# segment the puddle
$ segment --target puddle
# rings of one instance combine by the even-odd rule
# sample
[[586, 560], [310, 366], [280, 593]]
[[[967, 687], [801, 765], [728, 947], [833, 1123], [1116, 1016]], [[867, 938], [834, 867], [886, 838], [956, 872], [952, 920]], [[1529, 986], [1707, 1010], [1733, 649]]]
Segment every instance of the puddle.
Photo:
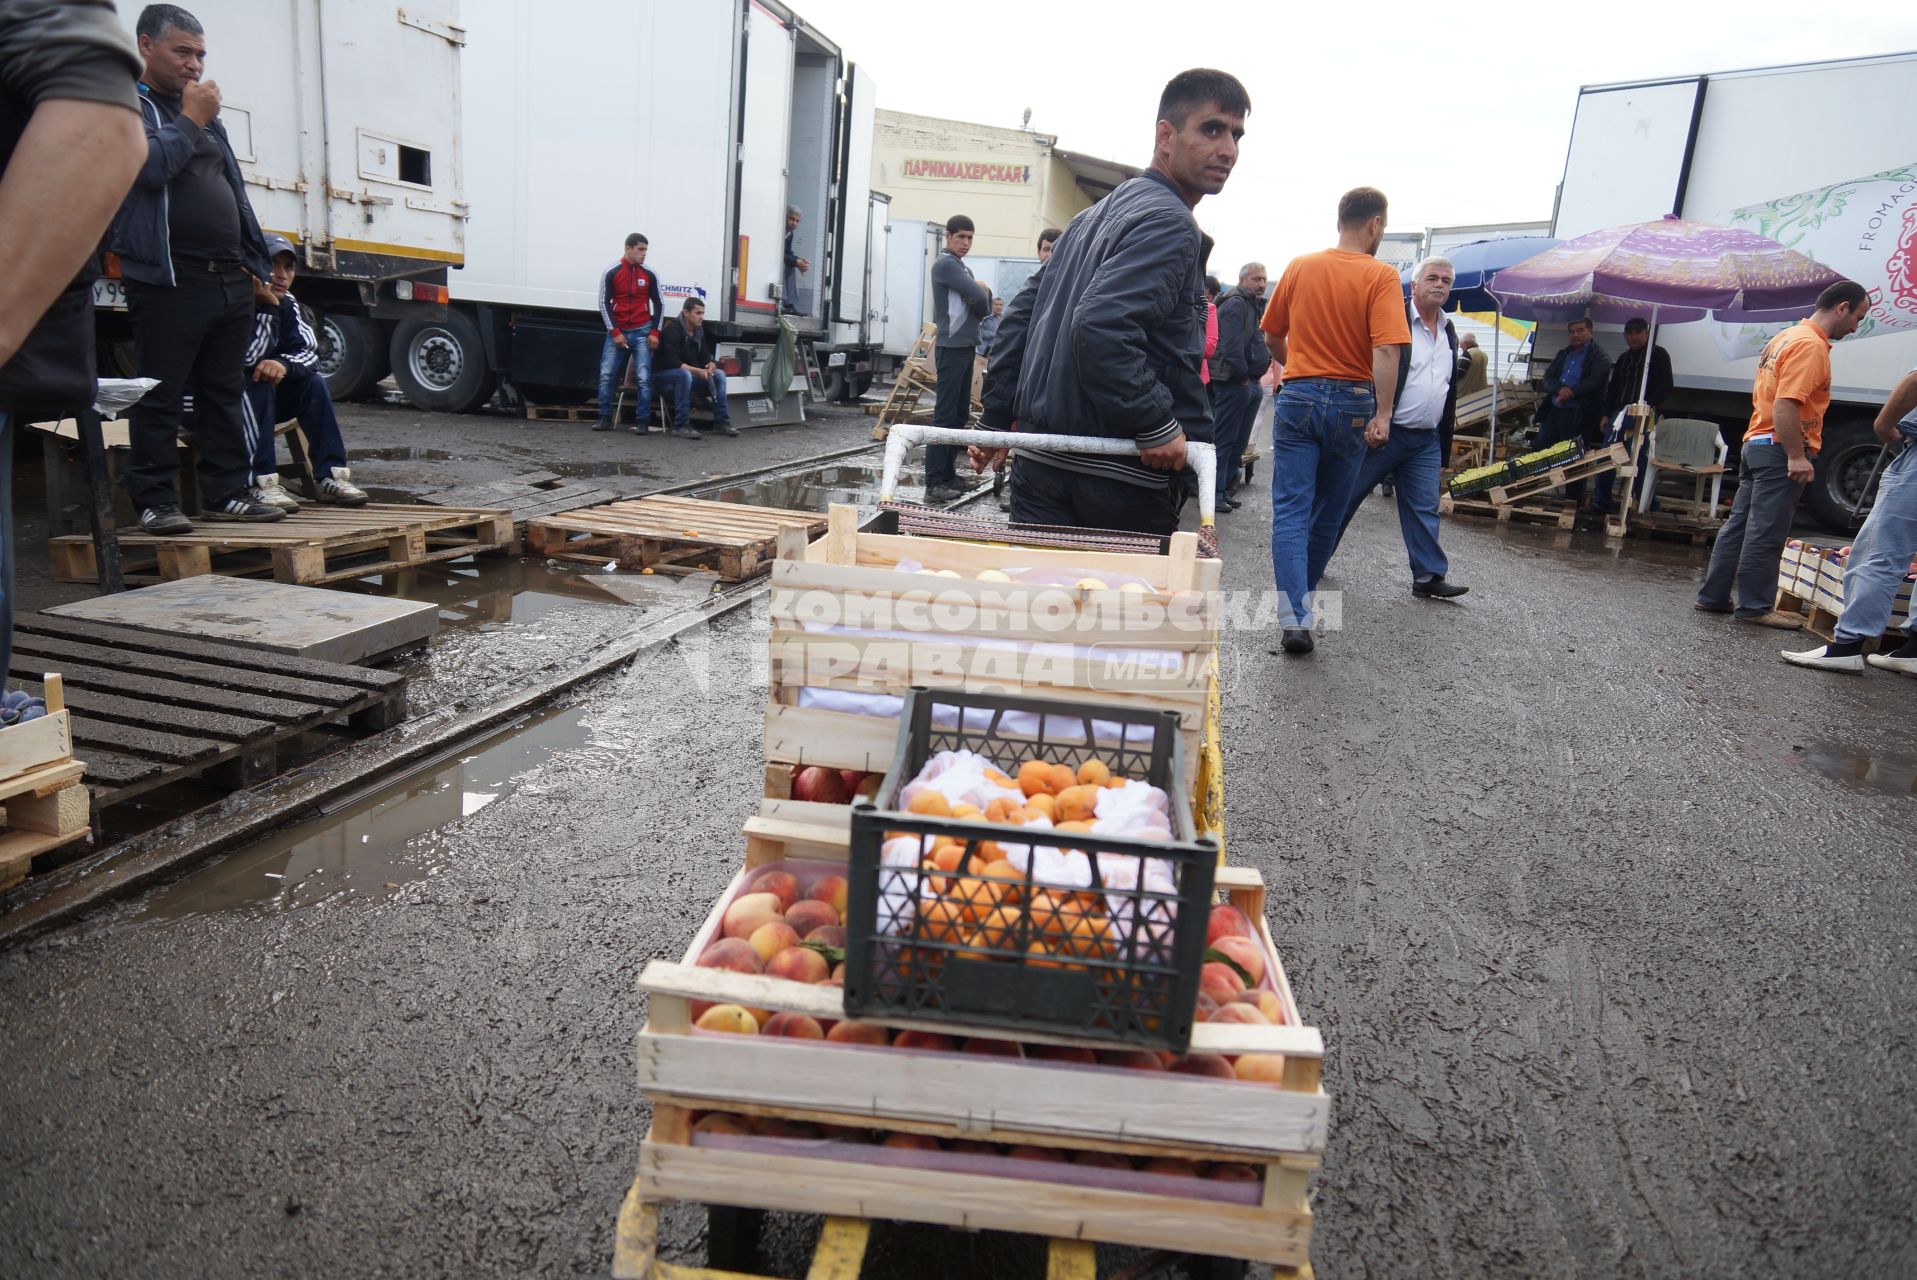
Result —
[[[695, 495], [701, 498], [757, 506], [824, 512], [831, 504], [851, 504], [869, 512], [878, 506], [882, 467], [876, 456], [870, 460], [854, 459], [785, 474], [757, 478], [737, 484], [701, 490]], [[904, 500], [919, 501], [923, 493], [922, 470], [908, 466], [901, 473], [896, 496]]]
[[487, 630], [536, 624], [561, 611], [584, 604], [626, 606], [641, 609], [679, 607], [693, 603], [710, 591], [710, 583], [700, 578], [683, 579], [626, 571], [604, 572], [581, 566], [548, 565], [533, 558], [487, 558], [427, 565], [384, 576], [335, 584], [337, 588], [364, 594], [432, 603], [438, 607], [441, 631]]
[[1917, 758], [1883, 754], [1866, 755], [1835, 744], [1814, 742], [1795, 747], [1784, 753], [1787, 760], [1829, 779], [1863, 790], [1895, 796], [1917, 795]]
[[548, 461], [542, 469], [567, 478], [584, 479], [607, 477], [638, 477], [652, 479], [664, 478], [658, 470], [641, 462], [629, 460], [585, 461]]
[[348, 463], [364, 461], [452, 461], [455, 455], [444, 450], [408, 447], [383, 447], [375, 448], [348, 449]]
[[441, 841], [432, 833], [478, 811], [511, 792], [518, 780], [560, 752], [591, 742], [583, 707], [539, 716], [424, 773], [349, 803], [333, 813], [292, 826], [153, 893], [142, 904], [134, 920], [171, 919], [241, 909], [284, 911], [347, 895], [376, 900], [399, 886], [432, 877], [444, 867]]

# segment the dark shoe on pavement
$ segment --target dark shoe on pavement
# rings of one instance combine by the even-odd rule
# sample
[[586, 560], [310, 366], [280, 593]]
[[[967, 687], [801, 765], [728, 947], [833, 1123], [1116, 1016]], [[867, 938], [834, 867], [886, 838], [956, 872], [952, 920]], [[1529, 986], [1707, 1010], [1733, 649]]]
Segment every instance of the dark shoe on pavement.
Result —
[[1316, 643], [1309, 629], [1297, 628], [1295, 629], [1285, 629], [1282, 634], [1281, 647], [1287, 655], [1307, 655], [1313, 652]]
[[1799, 630], [1804, 626], [1804, 618], [1800, 615], [1788, 614], [1773, 610], [1765, 614], [1747, 617], [1739, 616], [1738, 621], [1780, 630]]
[[1450, 583], [1442, 576], [1437, 576], [1427, 580], [1415, 582], [1412, 587], [1414, 595], [1425, 598], [1442, 599], [1451, 599], [1461, 596], [1467, 592], [1470, 588]]
[[139, 514], [138, 523], [143, 531], [160, 536], [176, 536], [193, 532], [193, 527], [177, 505], [168, 504], [142, 509]]
[[284, 519], [286, 514], [283, 510], [266, 502], [258, 500], [248, 489], [207, 507], [203, 518], [213, 521], [259, 523], [277, 522]]
[[728, 422], [715, 421], [712, 425], [711, 432], [726, 437], [734, 438], [739, 437], [741, 433]]
[[[1865, 659], [1858, 646], [1842, 646], [1831, 644], [1800, 652], [1780, 651], [1780, 656], [1786, 661], [1799, 666], [1862, 674], [1865, 669]], [[1851, 652], [1831, 652], [1835, 649], [1847, 649]]]
[[1700, 601], [1693, 604], [1696, 611], [1714, 614], [1730, 614], [1735, 610], [1729, 603], [1720, 605], [1708, 604]]
[[928, 502], [938, 503], [951, 502], [967, 495], [968, 490], [947, 484], [927, 486], [925, 497]]
[[958, 489], [961, 493], [970, 492], [985, 483], [985, 478], [976, 476], [955, 475], [953, 479], [947, 482], [949, 486]]
[[615, 424], [609, 421], [602, 420], [597, 423], [590, 429], [595, 432], [612, 432], [615, 428]]
[[704, 437], [702, 433], [688, 425], [673, 427], [668, 434], [675, 438], [694, 440], [702, 440]]

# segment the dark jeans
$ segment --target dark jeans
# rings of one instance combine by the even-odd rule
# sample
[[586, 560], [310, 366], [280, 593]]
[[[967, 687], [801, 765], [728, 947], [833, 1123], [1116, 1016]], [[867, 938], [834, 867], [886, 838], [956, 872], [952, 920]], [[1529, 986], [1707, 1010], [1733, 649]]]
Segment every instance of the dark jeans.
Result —
[[[937, 346], [935, 350], [936, 395], [932, 426], [962, 429], [969, 425], [975, 348]], [[926, 450], [925, 477], [927, 487], [952, 483], [956, 478], [957, 446], [929, 445]]]
[[1115, 530], [1163, 536], [1176, 531], [1177, 505], [1174, 487], [1150, 488], [1104, 477], [1069, 471], [1021, 456], [1011, 475], [1011, 519], [1014, 523]]
[[1215, 494], [1221, 502], [1236, 481], [1260, 401], [1261, 388], [1256, 382], [1223, 383], [1213, 382], [1209, 388], [1214, 420], [1214, 441], [1218, 462]]
[[1449, 566], [1439, 541], [1439, 442], [1437, 430], [1417, 430], [1394, 425], [1384, 446], [1366, 450], [1339, 536], [1374, 487], [1387, 478], [1393, 480], [1400, 525], [1414, 583], [1445, 576]]
[[[1584, 434], [1578, 423], [1577, 405], [1551, 406], [1540, 420], [1536, 448], [1541, 450], [1562, 441], [1571, 440], [1585, 443]], [[1564, 485], [1563, 492], [1567, 498], [1581, 504], [1587, 487], [1587, 480], [1579, 479]]]
[[652, 354], [647, 339], [657, 325], [650, 321], [641, 327], [622, 331], [626, 345], [620, 346], [609, 333], [605, 338], [602, 347], [598, 393], [598, 421], [602, 426], [612, 423], [617, 394], [628, 360], [632, 360], [635, 385], [635, 423], [642, 432], [649, 422], [652, 408]]
[[330, 478], [333, 467], [347, 467], [346, 452], [328, 387], [323, 377], [289, 365], [285, 378], [277, 386], [268, 382], [249, 382], [245, 398], [246, 422], [252, 476], [272, 475], [278, 467], [274, 426], [284, 417], [296, 418], [306, 438], [316, 479]]
[[709, 400], [713, 407], [713, 422], [720, 425], [729, 424], [729, 412], [725, 373], [715, 368], [709, 375], [710, 381], [697, 377], [682, 367], [675, 369], [655, 371], [654, 378], [659, 393], [672, 408], [674, 427], [690, 427], [690, 409], [695, 398]]
[[1803, 485], [1789, 479], [1785, 451], [1774, 442], [1750, 442], [1743, 446], [1738, 487], [1730, 516], [1717, 534], [1705, 580], [1696, 598], [1699, 604], [1716, 609], [1735, 603], [1735, 614], [1745, 618], [1763, 617], [1775, 607], [1780, 560]]
[[1336, 546], [1367, 449], [1363, 435], [1376, 407], [1372, 384], [1317, 378], [1286, 380], [1277, 398], [1273, 426], [1271, 549], [1281, 626], [1288, 629], [1308, 626], [1307, 605]]
[[11, 650], [14, 589], [14, 542], [12, 518], [13, 437], [10, 414], [0, 410], [0, 689], [7, 687]]
[[202, 266], [177, 266], [177, 284], [171, 288], [127, 280], [125, 285], [140, 375], [159, 381], [130, 411], [130, 461], [125, 481], [134, 509], [177, 504], [178, 436], [182, 423], [182, 392], [192, 385], [201, 495], [210, 508], [250, 487], [249, 462], [242, 407], [247, 375], [243, 362], [255, 319], [251, 277], [242, 267], [211, 271]]

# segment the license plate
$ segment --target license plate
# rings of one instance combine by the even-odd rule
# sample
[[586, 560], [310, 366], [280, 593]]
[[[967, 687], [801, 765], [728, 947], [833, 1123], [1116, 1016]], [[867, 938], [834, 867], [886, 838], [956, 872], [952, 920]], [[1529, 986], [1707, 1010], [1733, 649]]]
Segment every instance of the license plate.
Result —
[[773, 415], [774, 411], [772, 403], [769, 399], [759, 398], [747, 400], [747, 408], [750, 415], [756, 417]]
[[830, 353], [827, 361], [828, 367], [842, 367], [846, 361], [846, 353], [842, 351], [836, 351]]
[[104, 278], [95, 280], [92, 286], [93, 302], [96, 307], [125, 310], [127, 306], [124, 284], [121, 280]]

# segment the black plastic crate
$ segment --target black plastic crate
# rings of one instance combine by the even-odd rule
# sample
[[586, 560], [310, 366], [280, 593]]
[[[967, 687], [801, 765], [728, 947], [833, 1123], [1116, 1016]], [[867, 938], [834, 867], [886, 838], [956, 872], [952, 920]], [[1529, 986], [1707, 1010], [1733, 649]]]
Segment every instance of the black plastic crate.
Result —
[[[1190, 1040], [1218, 854], [1216, 841], [1193, 830], [1176, 713], [1099, 704], [917, 688], [906, 697], [895, 756], [874, 802], [856, 805], [851, 820], [845, 995], [847, 1016], [904, 1018], [1010, 1033], [1044, 1033], [1183, 1052]], [[1078, 769], [1095, 756], [1115, 774], [1157, 786], [1168, 796], [1170, 841], [1074, 833], [1049, 840], [1023, 825], [908, 814], [898, 809], [898, 795], [936, 752], [969, 749], [1015, 780], [1020, 764], [1034, 758]], [[983, 871], [1013, 845], [1081, 851], [1088, 885], [1081, 889], [1045, 878], [1035, 854], [1009, 878], [985, 877]], [[918, 839], [913, 866], [883, 866], [882, 849], [888, 838], [902, 835]], [[949, 869], [925, 862], [944, 838], [960, 849]], [[1144, 860], [1166, 873], [1162, 886]]]
[[1512, 478], [1516, 480], [1547, 472], [1559, 467], [1568, 465], [1580, 459], [1584, 453], [1582, 443], [1572, 440], [1565, 440], [1519, 456], [1511, 460]]
[[1492, 488], [1512, 482], [1516, 477], [1510, 463], [1506, 461], [1461, 471], [1450, 478], [1449, 489], [1452, 497], [1459, 499], [1467, 498], [1486, 492]]

